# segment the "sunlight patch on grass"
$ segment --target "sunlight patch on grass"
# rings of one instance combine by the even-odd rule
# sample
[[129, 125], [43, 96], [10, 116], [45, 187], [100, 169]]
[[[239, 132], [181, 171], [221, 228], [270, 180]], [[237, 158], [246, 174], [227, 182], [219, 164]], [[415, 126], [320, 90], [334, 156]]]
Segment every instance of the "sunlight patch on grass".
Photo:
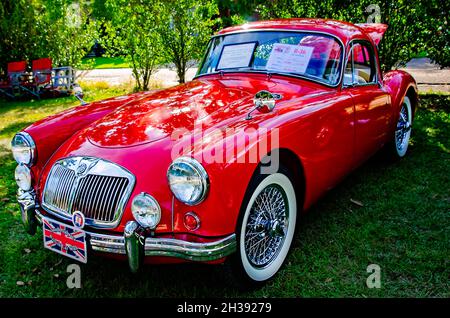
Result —
[[96, 69], [113, 69], [126, 68], [130, 68], [130, 63], [126, 62], [124, 58], [120, 57], [96, 57], [92, 58], [86, 58], [82, 60], [82, 63], [80, 68], [81, 70]]

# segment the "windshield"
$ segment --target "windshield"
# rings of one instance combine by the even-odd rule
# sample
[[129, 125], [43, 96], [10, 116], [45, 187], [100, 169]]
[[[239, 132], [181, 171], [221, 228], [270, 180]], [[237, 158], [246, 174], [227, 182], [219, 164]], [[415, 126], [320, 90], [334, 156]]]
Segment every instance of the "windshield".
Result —
[[342, 46], [334, 37], [319, 33], [270, 31], [254, 31], [250, 32], [240, 33], [219, 36], [212, 38], [208, 45], [206, 54], [196, 76], [220, 72], [265, 72], [301, 76], [333, 86], [338, 84], [340, 77], [340, 72], [342, 60]]

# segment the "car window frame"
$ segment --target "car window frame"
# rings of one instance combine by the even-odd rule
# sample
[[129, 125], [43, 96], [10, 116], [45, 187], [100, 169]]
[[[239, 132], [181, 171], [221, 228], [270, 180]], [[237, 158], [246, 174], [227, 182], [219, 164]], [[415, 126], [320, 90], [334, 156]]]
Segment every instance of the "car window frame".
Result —
[[[365, 39], [353, 39], [347, 44], [345, 62], [343, 66], [342, 83], [342, 89], [358, 87], [363, 87], [376, 85], [379, 87], [381, 86], [379, 74], [379, 69], [376, 51], [374, 47], [371, 42]], [[352, 84], [345, 84], [344, 80], [345, 76], [345, 71], [347, 67], [348, 58], [353, 52], [353, 48], [355, 44], [360, 44], [368, 48], [369, 58], [372, 57], [373, 61], [371, 64], [371, 68], [374, 72], [374, 81], [367, 83], [359, 83], [354, 81], [352, 76]], [[354, 61], [353, 54], [351, 56], [352, 70], [352, 75], [353, 77]]]
[[[339, 88], [342, 86], [344, 75], [344, 67], [347, 50], [347, 48], [344, 44], [343, 40], [338, 36], [325, 31], [320, 31], [300, 29], [267, 28], [240, 30], [232, 32], [221, 33], [211, 36], [207, 46], [208, 51], [211, 44], [212, 46], [212, 40], [218, 37], [229, 35], [246, 33], [257, 32], [278, 32], [307, 33], [317, 35], [325, 35], [330, 37], [337, 41], [341, 48], [340, 63], [340, 71], [339, 78], [336, 84], [331, 84], [324, 81], [314, 79], [312, 76], [295, 75], [290, 73], [276, 72], [277, 75], [306, 80], [332, 88]], [[201, 59], [197, 73], [193, 79], [197, 79], [201, 77], [228, 73], [223, 71], [218, 71], [207, 73], [199, 74], [200, 66], [206, 61], [207, 50]], [[240, 71], [231, 71], [231, 73], [267, 74], [271, 72], [251, 70], [253, 71], [238, 70]]]

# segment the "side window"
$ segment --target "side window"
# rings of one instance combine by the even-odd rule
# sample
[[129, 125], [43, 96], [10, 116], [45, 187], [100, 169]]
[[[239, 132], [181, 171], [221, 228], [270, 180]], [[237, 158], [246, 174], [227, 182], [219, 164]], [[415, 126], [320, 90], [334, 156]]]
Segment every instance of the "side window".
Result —
[[369, 44], [363, 43], [357, 43], [353, 44], [347, 59], [345, 71], [344, 76], [344, 85], [361, 85], [368, 84], [376, 82], [376, 75], [375, 60], [372, 49], [371, 49]]

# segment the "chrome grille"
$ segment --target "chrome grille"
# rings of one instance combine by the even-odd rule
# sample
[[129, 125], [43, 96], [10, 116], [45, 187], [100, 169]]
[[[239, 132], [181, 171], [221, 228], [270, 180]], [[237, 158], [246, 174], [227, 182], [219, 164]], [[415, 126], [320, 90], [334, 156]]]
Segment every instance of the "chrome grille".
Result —
[[64, 218], [69, 219], [74, 211], [81, 211], [85, 216], [86, 220], [86, 224], [96, 227], [114, 227], [119, 221], [125, 205], [131, 193], [134, 183], [134, 176], [126, 170], [110, 162], [92, 157], [70, 157], [58, 161], [52, 168], [48, 178], [44, 189], [42, 206], [49, 212], [58, 214]]
[[47, 184], [46, 191], [46, 203], [47, 203], [62, 211], [69, 211], [69, 197], [72, 192], [75, 185], [76, 176], [75, 175], [75, 171], [65, 168], [59, 165], [57, 165], [52, 171], [51, 176]]

